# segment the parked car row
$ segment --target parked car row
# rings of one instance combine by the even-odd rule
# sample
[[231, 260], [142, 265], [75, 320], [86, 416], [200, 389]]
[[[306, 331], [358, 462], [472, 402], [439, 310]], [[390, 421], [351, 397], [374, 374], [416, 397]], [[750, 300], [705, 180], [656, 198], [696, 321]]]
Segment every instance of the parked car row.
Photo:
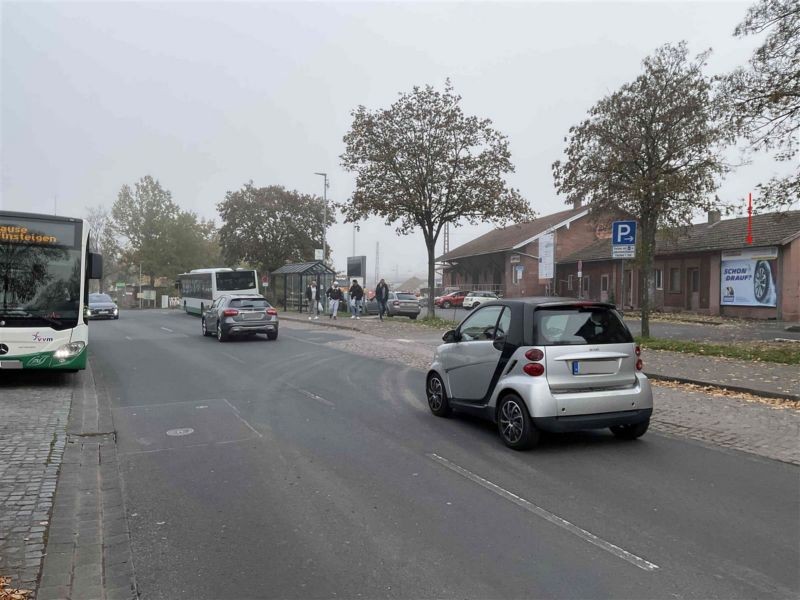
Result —
[[485, 302], [498, 299], [498, 295], [490, 291], [468, 291], [458, 290], [435, 298], [434, 301], [435, 306], [445, 309], [453, 307], [461, 307], [470, 310]]

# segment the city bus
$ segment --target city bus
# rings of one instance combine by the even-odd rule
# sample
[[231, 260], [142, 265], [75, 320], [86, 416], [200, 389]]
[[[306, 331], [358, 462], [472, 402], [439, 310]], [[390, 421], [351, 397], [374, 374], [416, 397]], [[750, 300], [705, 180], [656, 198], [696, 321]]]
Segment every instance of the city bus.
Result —
[[74, 372], [85, 368], [88, 349], [88, 327], [83, 313], [88, 300], [88, 280], [102, 278], [102, 256], [89, 252], [88, 225], [81, 219], [13, 212], [0, 211], [0, 371], [15, 369], [50, 369]]
[[196, 269], [184, 274], [179, 275], [176, 284], [181, 293], [182, 299], [182, 307], [187, 314], [201, 315], [210, 304], [222, 294], [259, 294], [258, 278], [256, 270], [223, 268], [205, 268], [203, 269]]

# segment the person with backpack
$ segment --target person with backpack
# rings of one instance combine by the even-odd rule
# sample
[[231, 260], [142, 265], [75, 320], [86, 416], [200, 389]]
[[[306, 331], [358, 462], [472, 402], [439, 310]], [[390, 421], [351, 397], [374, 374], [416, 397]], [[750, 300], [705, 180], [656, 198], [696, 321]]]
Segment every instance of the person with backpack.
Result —
[[353, 279], [353, 283], [349, 289], [351, 315], [351, 319], [360, 319], [359, 314], [362, 300], [365, 292], [356, 279]]
[[338, 286], [338, 282], [333, 282], [327, 293], [330, 302], [329, 303], [330, 311], [329, 318], [336, 319], [339, 305], [344, 298], [344, 294]]
[[383, 315], [388, 313], [387, 304], [389, 296], [389, 289], [384, 279], [381, 279], [375, 290], [375, 299], [379, 305], [379, 312], [380, 320], [383, 321]]

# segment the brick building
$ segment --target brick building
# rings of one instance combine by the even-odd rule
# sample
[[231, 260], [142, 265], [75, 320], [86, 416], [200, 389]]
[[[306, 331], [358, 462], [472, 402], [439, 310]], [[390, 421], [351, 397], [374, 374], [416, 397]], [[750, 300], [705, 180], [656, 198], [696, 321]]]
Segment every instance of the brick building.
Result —
[[[517, 297], [555, 294], [560, 277], [556, 266], [559, 260], [602, 239], [610, 239], [610, 220], [597, 221], [589, 216], [589, 209], [576, 204], [571, 209], [538, 218], [531, 222], [515, 224], [493, 230], [439, 257], [436, 261], [443, 265], [443, 287], [448, 288], [457, 288], [465, 290], [488, 290], [497, 292], [506, 297]], [[541, 263], [536, 256], [544, 259]]]
[[[800, 320], [800, 210], [781, 213], [754, 215], [752, 223], [753, 244], [746, 244], [747, 218], [721, 220], [719, 212], [708, 213], [708, 221], [660, 235], [657, 241], [651, 296], [653, 309], [667, 311], [691, 311], [705, 314], [764, 319]], [[612, 260], [611, 240], [599, 240], [557, 260], [557, 269], [560, 279], [575, 282], [574, 291], [580, 286], [582, 297], [612, 302], [627, 308], [639, 308], [641, 274], [634, 261], [625, 261], [624, 268], [621, 260]], [[578, 279], [578, 261], [582, 261], [582, 278]], [[558, 292], [572, 295], [564, 286]]]

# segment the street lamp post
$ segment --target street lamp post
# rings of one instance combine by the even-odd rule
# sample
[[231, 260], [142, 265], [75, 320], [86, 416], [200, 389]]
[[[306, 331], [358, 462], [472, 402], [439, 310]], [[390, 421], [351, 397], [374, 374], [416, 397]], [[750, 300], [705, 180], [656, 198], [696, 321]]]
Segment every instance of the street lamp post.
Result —
[[322, 229], [323, 237], [322, 235], [323, 247], [323, 264], [326, 259], [326, 233], [327, 211], [327, 200], [328, 178], [327, 173], [319, 172], [315, 172], [315, 175], [323, 176], [324, 178], [323, 200], [324, 204], [323, 219]]

